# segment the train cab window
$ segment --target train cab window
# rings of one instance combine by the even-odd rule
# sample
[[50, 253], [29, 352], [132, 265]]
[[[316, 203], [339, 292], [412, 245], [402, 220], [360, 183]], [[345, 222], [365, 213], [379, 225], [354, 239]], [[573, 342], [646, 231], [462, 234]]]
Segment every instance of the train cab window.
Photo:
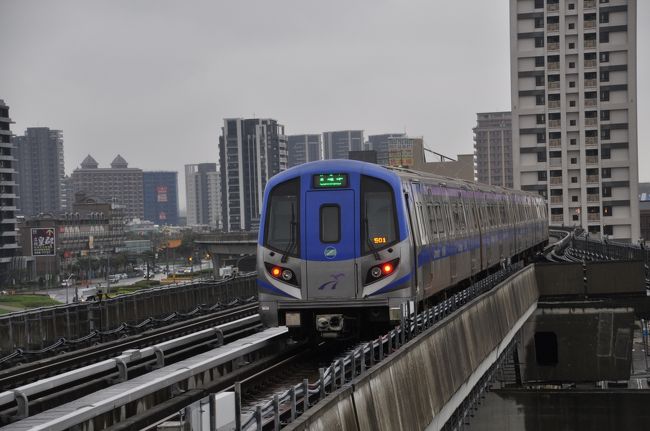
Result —
[[337, 205], [331, 204], [321, 205], [320, 212], [320, 241], [323, 243], [336, 243], [340, 242], [340, 207]]
[[298, 178], [276, 185], [269, 194], [265, 230], [265, 246], [291, 256], [298, 256], [300, 247], [299, 210], [299, 195], [300, 187], [299, 178]]
[[395, 199], [393, 190], [389, 184], [379, 179], [366, 176], [361, 176], [361, 245], [364, 255], [374, 250], [390, 246], [398, 241], [398, 235], [397, 220], [395, 206]]

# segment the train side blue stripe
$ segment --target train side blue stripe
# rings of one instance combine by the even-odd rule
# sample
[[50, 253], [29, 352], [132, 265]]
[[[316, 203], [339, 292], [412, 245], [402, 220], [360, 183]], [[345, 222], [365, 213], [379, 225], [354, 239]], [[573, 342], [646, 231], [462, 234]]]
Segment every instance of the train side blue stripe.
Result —
[[291, 298], [292, 298], [296, 299], [297, 298], [277, 288], [269, 283], [262, 280], [261, 281], [258, 277], [257, 282], [259, 286], [268, 290], [275, 294], [277, 294]]
[[408, 273], [407, 275], [385, 286], [379, 290], [368, 295], [369, 296], [374, 296], [380, 294], [385, 293], [406, 282], [411, 279], [412, 275], [412, 273]]

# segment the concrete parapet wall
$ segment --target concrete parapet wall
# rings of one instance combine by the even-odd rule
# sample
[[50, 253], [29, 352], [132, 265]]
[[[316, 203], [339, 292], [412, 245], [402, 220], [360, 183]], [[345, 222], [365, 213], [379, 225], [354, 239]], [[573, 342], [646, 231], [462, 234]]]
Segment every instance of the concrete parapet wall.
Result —
[[449, 401], [458, 394], [470, 389], [473, 373], [484, 365], [485, 360], [494, 353], [520, 320], [534, 310], [538, 295], [534, 266], [529, 266], [502, 283], [490, 292], [466, 305], [451, 317], [428, 329], [366, 374], [358, 378], [331, 395], [323, 402], [302, 416], [287, 428], [291, 430], [409, 430], [424, 429], [430, 426], [436, 430], [447, 421], [443, 417], [449, 413]]
[[12, 352], [17, 348], [37, 350], [50, 345], [60, 338], [75, 339], [88, 335], [92, 330], [106, 331], [117, 327], [122, 323], [139, 323], [150, 317], [163, 317], [175, 312], [186, 313], [194, 309], [201, 303], [210, 306], [220, 302], [225, 303], [237, 298], [247, 298], [257, 294], [254, 275], [220, 282], [205, 282], [188, 285], [170, 286], [146, 290], [98, 302], [91, 302], [52, 307], [46, 307], [19, 313], [14, 313], [0, 317], [0, 357]]

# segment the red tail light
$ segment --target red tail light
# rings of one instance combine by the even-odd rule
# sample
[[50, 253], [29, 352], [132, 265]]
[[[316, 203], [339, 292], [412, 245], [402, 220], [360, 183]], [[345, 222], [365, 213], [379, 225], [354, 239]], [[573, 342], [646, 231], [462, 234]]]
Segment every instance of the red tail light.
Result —
[[394, 268], [393, 268], [392, 264], [388, 263], [387, 263], [383, 265], [382, 270], [383, 274], [386, 275], [392, 273]]
[[278, 267], [274, 267], [271, 272], [273, 276], [278, 277], [279, 277], [281, 273], [281, 269]]

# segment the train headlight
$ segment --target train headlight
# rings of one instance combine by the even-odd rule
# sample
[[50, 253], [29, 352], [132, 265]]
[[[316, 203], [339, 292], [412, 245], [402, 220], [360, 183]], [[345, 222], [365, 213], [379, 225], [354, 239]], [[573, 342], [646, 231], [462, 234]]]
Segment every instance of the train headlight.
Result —
[[283, 280], [288, 281], [289, 281], [294, 278], [294, 275], [292, 271], [288, 269], [284, 269], [281, 274]]
[[266, 262], [264, 263], [265, 267], [268, 272], [273, 278], [286, 283], [291, 284], [295, 286], [299, 286], [298, 280], [295, 272], [291, 269], [279, 266]]
[[369, 269], [366, 277], [365, 284], [369, 284], [373, 282], [377, 281], [394, 273], [399, 263], [399, 259], [395, 259], [390, 261], [379, 264], [374, 266]]

